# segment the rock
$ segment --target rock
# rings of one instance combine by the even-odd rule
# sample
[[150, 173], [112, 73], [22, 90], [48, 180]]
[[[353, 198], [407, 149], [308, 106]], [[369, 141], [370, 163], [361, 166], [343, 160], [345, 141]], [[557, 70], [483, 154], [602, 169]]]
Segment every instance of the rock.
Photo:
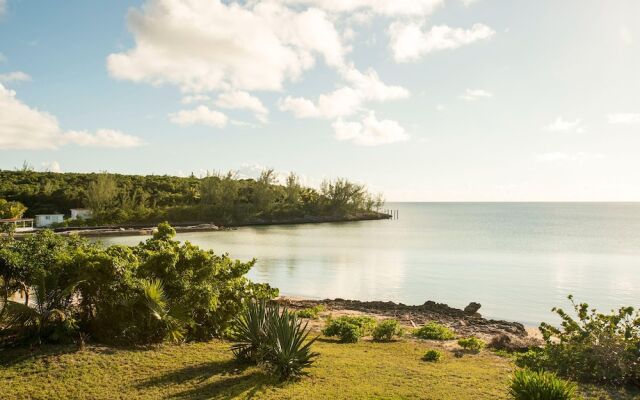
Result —
[[466, 315], [475, 315], [481, 307], [481, 303], [471, 302], [463, 310]]
[[505, 350], [511, 352], [522, 352], [526, 351], [530, 348], [539, 345], [538, 341], [534, 338], [528, 338], [516, 337], [508, 335], [503, 333], [493, 337], [487, 346], [499, 350]]

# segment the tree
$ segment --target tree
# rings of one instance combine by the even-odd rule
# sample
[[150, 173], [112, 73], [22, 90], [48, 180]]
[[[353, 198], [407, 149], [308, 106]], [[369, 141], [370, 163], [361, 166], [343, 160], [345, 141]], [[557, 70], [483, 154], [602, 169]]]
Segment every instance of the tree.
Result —
[[86, 196], [85, 205], [92, 210], [94, 216], [99, 216], [113, 206], [118, 192], [117, 184], [113, 176], [107, 173], [103, 173], [97, 175], [94, 181], [89, 185]]
[[275, 194], [272, 187], [275, 183], [275, 172], [273, 168], [272, 168], [262, 171], [259, 177], [256, 181], [253, 192], [253, 203], [256, 209], [257, 214], [262, 215], [270, 215], [271, 212], [274, 206], [275, 198]]
[[13, 201], [8, 201], [4, 199], [0, 199], [0, 218], [21, 218], [27, 209], [22, 203]]
[[295, 173], [291, 172], [288, 176], [286, 180], [286, 184], [285, 188], [286, 194], [286, 202], [289, 206], [293, 207], [298, 205], [300, 200], [301, 192], [302, 188], [300, 184], [299, 177]]

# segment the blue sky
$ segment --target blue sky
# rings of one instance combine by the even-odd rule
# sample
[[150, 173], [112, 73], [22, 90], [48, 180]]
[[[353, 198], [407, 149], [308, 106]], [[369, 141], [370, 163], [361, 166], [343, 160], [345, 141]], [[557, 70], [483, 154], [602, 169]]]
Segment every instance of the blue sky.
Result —
[[292, 0], [233, 3], [211, 0], [67, 1], [0, 0], [0, 169], [14, 169], [26, 161], [39, 170], [174, 174], [234, 169], [249, 177], [265, 167], [297, 172], [312, 186], [324, 178], [341, 176], [365, 183], [391, 200], [435, 201], [640, 200], [640, 20], [640, 2], [632, 1], [352, 0]]

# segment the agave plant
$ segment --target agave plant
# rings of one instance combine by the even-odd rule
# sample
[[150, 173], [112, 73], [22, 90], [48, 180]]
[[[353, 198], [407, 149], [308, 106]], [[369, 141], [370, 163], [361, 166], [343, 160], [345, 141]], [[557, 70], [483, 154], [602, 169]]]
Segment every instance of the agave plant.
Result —
[[[235, 326], [230, 338], [236, 342], [232, 346], [232, 352], [238, 359], [259, 363], [263, 361], [268, 349], [268, 340], [267, 333], [268, 315], [266, 301], [262, 301], [249, 303], [246, 309], [235, 321]], [[272, 312], [277, 306], [268, 307]]]
[[318, 337], [308, 340], [309, 332], [307, 328], [307, 322], [303, 323], [295, 314], [285, 309], [280, 313], [276, 310], [272, 310], [269, 314], [268, 333], [268, 340], [269, 346], [268, 350], [267, 364], [274, 374], [281, 380], [286, 380], [296, 378], [304, 374], [304, 369], [311, 365], [319, 353], [311, 352], [311, 346]]
[[232, 347], [233, 354], [240, 359], [264, 365], [281, 380], [296, 378], [304, 373], [304, 369], [312, 364], [314, 359], [318, 354], [311, 351], [311, 345], [318, 338], [308, 339], [309, 332], [307, 328], [307, 323], [303, 324], [301, 320], [293, 313], [286, 309], [281, 310], [277, 304], [268, 304], [264, 301], [250, 303], [244, 313], [235, 320], [235, 328], [230, 338], [236, 342]]

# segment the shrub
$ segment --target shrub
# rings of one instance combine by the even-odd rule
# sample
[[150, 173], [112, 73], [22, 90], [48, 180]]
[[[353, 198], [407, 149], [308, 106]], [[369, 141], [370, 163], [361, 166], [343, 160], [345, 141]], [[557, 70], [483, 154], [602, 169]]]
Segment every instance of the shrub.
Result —
[[277, 304], [268, 304], [264, 301], [250, 303], [247, 308], [235, 321], [235, 328], [231, 337], [235, 342], [232, 346], [233, 353], [237, 358], [266, 366], [268, 370], [281, 380], [296, 378], [304, 374], [304, 369], [312, 364], [314, 359], [319, 354], [311, 352], [311, 346], [317, 338], [308, 340], [309, 331], [305, 322], [304, 326], [294, 313], [285, 309], [281, 310]]
[[575, 304], [573, 298], [569, 296], [577, 318], [576, 320], [561, 309], [553, 308], [562, 320], [559, 329], [543, 322], [540, 327], [545, 343], [544, 348], [522, 354], [517, 359], [518, 365], [536, 370], [548, 370], [571, 379], [589, 382], [619, 385], [629, 384], [640, 385], [640, 315], [630, 307], [625, 307], [607, 314], [598, 313], [595, 309], [590, 309], [587, 303]]
[[319, 304], [313, 307], [306, 308], [298, 311], [296, 313], [298, 317], [302, 318], [313, 319], [317, 319], [320, 312], [324, 311], [325, 309], [324, 305]]
[[515, 372], [511, 380], [510, 390], [510, 394], [514, 400], [570, 400], [575, 398], [576, 387], [575, 384], [558, 379], [555, 374], [544, 372], [540, 372], [525, 370], [521, 370]]
[[475, 337], [471, 336], [472, 337], [465, 338], [458, 340], [458, 345], [465, 350], [476, 353], [483, 349], [485, 346], [485, 342]]
[[450, 340], [455, 338], [455, 334], [453, 330], [443, 325], [439, 324], [435, 322], [429, 322], [422, 327], [418, 329], [413, 332], [414, 336], [422, 339], [441, 340]]
[[422, 360], [430, 362], [435, 362], [439, 361], [442, 357], [442, 353], [439, 350], [429, 349], [422, 358]]
[[394, 336], [398, 336], [402, 334], [402, 329], [398, 321], [393, 319], [388, 319], [378, 323], [374, 329], [372, 333], [373, 339], [376, 341], [391, 341]]
[[[277, 291], [264, 284], [253, 283], [245, 276], [256, 261], [241, 262], [188, 243], [181, 243], [174, 239], [176, 231], [166, 223], [161, 223], [152, 238], [135, 246], [112, 245], [106, 248], [76, 236], [63, 236], [44, 230], [17, 240], [11, 236], [0, 236], [0, 322], [0, 346], [30, 342], [71, 342], [82, 333], [102, 343], [145, 344], [167, 340], [205, 340], [227, 334], [234, 317], [240, 313], [247, 299], [269, 299], [277, 295]], [[7, 295], [26, 288], [27, 298], [20, 303], [10, 300]]]
[[331, 337], [339, 337], [341, 342], [348, 343], [354, 343], [371, 331], [375, 325], [375, 321], [373, 318], [364, 316], [343, 316], [336, 319], [328, 319], [325, 329], [321, 332], [326, 336]]

